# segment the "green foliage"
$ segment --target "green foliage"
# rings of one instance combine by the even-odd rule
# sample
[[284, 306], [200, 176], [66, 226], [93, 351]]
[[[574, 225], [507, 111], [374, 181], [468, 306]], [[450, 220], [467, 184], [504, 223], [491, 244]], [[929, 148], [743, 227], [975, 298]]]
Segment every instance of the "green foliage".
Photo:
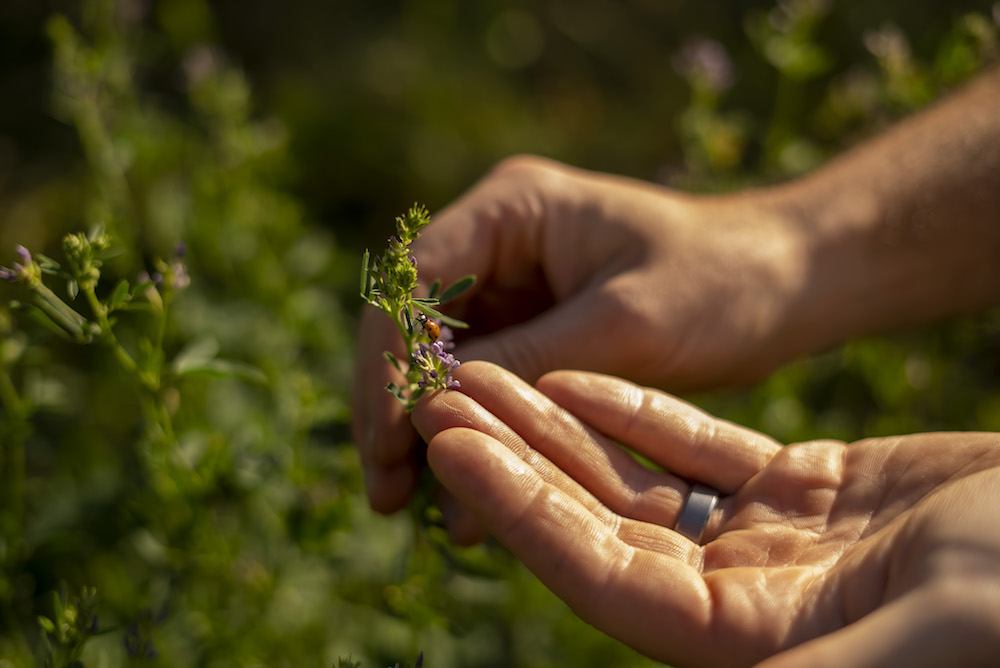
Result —
[[94, 588], [84, 588], [79, 597], [67, 598], [65, 587], [60, 591], [52, 595], [52, 618], [40, 614], [38, 622], [42, 630], [43, 660], [45, 666], [55, 668], [69, 668], [83, 665], [80, 659], [83, 647], [87, 640], [97, 634], [99, 629], [99, 619], [97, 615], [97, 597]]
[[[520, 9], [488, 3], [414, 3], [382, 11], [370, 3], [292, 3], [278, 18], [269, 2], [164, 0], [143, 14], [146, 3], [89, 0], [70, 15], [47, 18], [46, 75], [4, 78], [5, 84], [49, 81], [47, 107], [29, 116], [61, 119], [65, 128], [11, 118], [31, 96], [10, 95], [1, 113], [0, 173], [2, 262], [16, 243], [31, 249], [23, 280], [4, 286], [0, 322], [0, 665], [261, 665], [390, 666], [423, 652], [428, 666], [652, 665], [588, 627], [495, 544], [459, 550], [447, 542], [437, 509], [420, 507], [409, 517], [381, 518], [368, 511], [348, 424], [359, 249], [380, 239], [400, 200], [444, 205], [500, 157], [522, 150], [702, 191], [729, 190], [797, 175], [901, 115], [921, 107], [997, 59], [997, 28], [991, 2], [849, 6], [812, 0], [750, 3], [742, 16], [725, 3], [617, 3], [552, 0]], [[1000, 403], [995, 386], [1000, 319], [993, 313], [896, 337], [859, 341], [791, 366], [754, 389], [696, 398], [707, 408], [785, 440], [859, 437], [925, 429], [1000, 429]], [[431, 315], [468, 285], [435, 286], [413, 308]], [[414, 311], [401, 316], [405, 332], [414, 333]], [[43, 31], [17, 29], [6, 41]], [[367, 271], [359, 289], [373, 297]], [[330, 26], [352, 26], [330, 38]]]

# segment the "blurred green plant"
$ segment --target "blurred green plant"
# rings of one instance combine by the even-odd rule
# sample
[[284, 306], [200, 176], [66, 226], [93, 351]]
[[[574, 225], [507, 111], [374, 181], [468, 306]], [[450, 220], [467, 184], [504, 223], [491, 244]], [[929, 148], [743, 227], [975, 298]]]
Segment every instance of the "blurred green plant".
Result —
[[[146, 3], [88, 0], [69, 16], [51, 19], [53, 112], [75, 130], [86, 165], [8, 214], [16, 264], [3, 277], [29, 279], [0, 289], [19, 304], [0, 312], [0, 665], [296, 665], [385, 666], [423, 650], [432, 666], [654, 665], [585, 625], [495, 543], [462, 550], [450, 545], [438, 509], [422, 505], [410, 516], [382, 519], [365, 509], [360, 469], [347, 430], [358, 248], [344, 249], [295, 192], [337, 199], [339, 235], [384, 235], [357, 227], [351, 212], [396, 211], [392, 192], [415, 192], [434, 204], [454, 195], [500, 155], [527, 149], [594, 168], [648, 175], [662, 165], [670, 183], [695, 190], [730, 190], [799, 174], [902, 114], [922, 106], [997, 60], [997, 10], [976, 1], [912, 24], [916, 5], [892, 24], [882, 14], [814, 0], [757, 1], [729, 27], [730, 7], [697, 6], [692, 29], [673, 20], [683, 4], [549, 1], [526, 9], [420, 3], [385, 14], [368, 3], [337, 3], [352, 31], [329, 41], [325, 22], [312, 19], [298, 27], [322, 31], [330, 47], [313, 76], [279, 69], [268, 100], [292, 125], [258, 114], [248, 78], [222, 49], [213, 11], [252, 15], [255, 3], [164, 0], [151, 9]], [[755, 389], [697, 398], [708, 409], [788, 441], [819, 437], [853, 438], [934, 428], [1000, 428], [996, 381], [1000, 319], [993, 313], [901, 336], [857, 342], [789, 367]], [[273, 59], [295, 50], [272, 48], [274, 9], [262, 3], [267, 19], [260, 48]], [[691, 91], [685, 104], [666, 74], [671, 65]], [[679, 119], [678, 134], [658, 133], [665, 117]], [[290, 29], [294, 45], [310, 41]]]
[[81, 657], [83, 646], [89, 639], [99, 633], [99, 618], [97, 614], [97, 600], [96, 591], [92, 588], [84, 588], [80, 595], [69, 598], [64, 586], [58, 593], [52, 593], [53, 611], [51, 618], [40, 614], [38, 621], [43, 633], [43, 666], [56, 668], [83, 667]]

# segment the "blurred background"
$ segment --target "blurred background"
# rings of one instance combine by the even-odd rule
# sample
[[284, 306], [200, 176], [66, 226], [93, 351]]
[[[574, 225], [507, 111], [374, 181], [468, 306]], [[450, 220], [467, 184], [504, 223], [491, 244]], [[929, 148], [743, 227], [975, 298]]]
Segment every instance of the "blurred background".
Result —
[[[16, 262], [15, 244], [59, 259], [62, 235], [103, 223], [122, 252], [103, 268], [99, 294], [171, 257], [182, 240], [192, 286], [177, 293], [162, 337], [151, 337], [145, 315], [123, 315], [116, 327], [123, 345], [175, 374], [147, 398], [104, 346], [66, 342], [14, 310], [1, 313], [3, 373], [11, 389], [3, 402], [3, 536], [0, 542], [0, 666], [38, 664], [112, 666], [149, 662], [172, 666], [335, 665], [350, 658], [366, 667], [413, 663], [421, 650], [427, 666], [655, 665], [587, 627], [495, 544], [462, 550], [447, 545], [432, 507], [385, 519], [368, 512], [349, 430], [349, 395], [360, 251], [381, 246], [397, 216], [415, 201], [440, 210], [506, 155], [530, 153], [693, 191], [725, 191], [792, 178], [940, 97], [997, 60], [1000, 3], [973, 0], [913, 2], [606, 0], [360, 2], [229, 0], [4, 0], [0, 5], [0, 264]], [[928, 429], [1000, 429], [1000, 317], [989, 313], [903, 335], [856, 342], [790, 367], [756, 388], [692, 398], [709, 410], [789, 441], [818, 437], [851, 438]], [[169, 447], [160, 459], [149, 454], [164, 424], [143, 411], [152, 405], [173, 416]], [[233, 364], [182, 375], [207, 348]], [[36, 618], [64, 619], [74, 609], [73, 633], [50, 633]], [[26, 300], [23, 288], [3, 284], [0, 299]], [[100, 618], [91, 628], [80, 625], [89, 610]], [[93, 611], [82, 587], [97, 587]]]

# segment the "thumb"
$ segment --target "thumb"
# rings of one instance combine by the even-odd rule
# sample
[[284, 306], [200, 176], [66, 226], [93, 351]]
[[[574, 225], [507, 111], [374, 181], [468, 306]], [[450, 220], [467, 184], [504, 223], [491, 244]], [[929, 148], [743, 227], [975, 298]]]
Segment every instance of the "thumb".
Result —
[[559, 369], [575, 369], [613, 373], [621, 367], [623, 359], [621, 350], [607, 343], [617, 337], [610, 331], [617, 328], [607, 322], [611, 319], [605, 315], [610, 307], [607, 299], [591, 294], [586, 299], [576, 298], [560, 304], [532, 319], [484, 336], [472, 338], [456, 347], [455, 356], [462, 361], [482, 360], [495, 363], [509, 370], [531, 383], [549, 371]]

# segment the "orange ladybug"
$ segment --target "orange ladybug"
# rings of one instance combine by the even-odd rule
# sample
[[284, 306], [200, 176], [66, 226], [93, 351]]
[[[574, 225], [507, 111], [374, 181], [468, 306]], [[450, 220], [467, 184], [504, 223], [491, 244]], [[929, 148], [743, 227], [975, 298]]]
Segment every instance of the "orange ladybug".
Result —
[[430, 320], [424, 313], [418, 313], [417, 318], [432, 343], [437, 342], [440, 336], [440, 328], [438, 324], [432, 320]]
[[426, 318], [422, 323], [424, 329], [432, 343], [438, 341], [440, 334], [440, 328], [438, 324], [432, 320]]

